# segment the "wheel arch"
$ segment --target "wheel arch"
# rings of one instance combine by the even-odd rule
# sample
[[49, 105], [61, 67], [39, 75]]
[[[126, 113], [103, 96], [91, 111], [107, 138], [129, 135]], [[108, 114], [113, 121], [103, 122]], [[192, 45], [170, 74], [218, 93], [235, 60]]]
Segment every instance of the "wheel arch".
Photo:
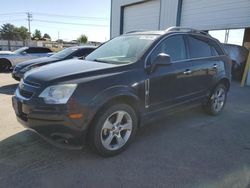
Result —
[[87, 117], [88, 117], [86, 131], [89, 132], [89, 129], [93, 126], [91, 126], [94, 122], [100, 113], [106, 108], [107, 108], [112, 105], [119, 103], [126, 104], [132, 107], [134, 110], [136, 114], [138, 122], [138, 125], [140, 125], [140, 119], [143, 108], [143, 106], [142, 102], [136, 94], [136, 93], [132, 88], [125, 86], [116, 86], [118, 87], [113, 87], [106, 90], [100, 93], [99, 94], [98, 96], [94, 97], [88, 108], [89, 109]]
[[224, 84], [226, 87], [228, 92], [230, 90], [231, 84], [230, 80], [229, 79], [224, 77], [225, 78], [221, 78], [214, 87], [213, 89], [220, 84]]
[[0, 62], [5, 62], [10, 64], [12, 68], [13, 64], [10, 59], [4, 58], [0, 58]]

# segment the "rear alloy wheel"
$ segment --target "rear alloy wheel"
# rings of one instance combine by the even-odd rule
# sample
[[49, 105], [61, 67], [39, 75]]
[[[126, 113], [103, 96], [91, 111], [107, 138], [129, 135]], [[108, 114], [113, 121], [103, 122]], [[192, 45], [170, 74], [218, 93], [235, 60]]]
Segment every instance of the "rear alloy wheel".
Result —
[[223, 109], [225, 105], [227, 97], [227, 91], [226, 87], [222, 84], [219, 84], [214, 90], [208, 102], [207, 107], [208, 112], [212, 115], [218, 115]]
[[137, 127], [137, 118], [135, 113], [133, 109], [129, 105], [123, 104], [118, 104], [106, 109], [103, 114], [97, 120], [95, 124], [90, 138], [92, 141], [92, 147], [100, 154], [104, 156], [112, 156], [117, 154], [121, 152], [128, 146], [135, 135]]

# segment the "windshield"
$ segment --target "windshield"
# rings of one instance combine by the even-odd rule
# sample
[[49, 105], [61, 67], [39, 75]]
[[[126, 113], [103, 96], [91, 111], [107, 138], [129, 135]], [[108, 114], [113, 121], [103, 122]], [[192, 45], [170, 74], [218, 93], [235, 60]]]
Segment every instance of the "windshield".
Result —
[[20, 48], [14, 51], [14, 53], [18, 53], [17, 54], [21, 53], [29, 48], [25, 47], [21, 47], [23, 48]]
[[125, 36], [122, 36], [115, 38], [104, 44], [89, 55], [86, 58], [86, 60], [102, 62], [116, 64], [127, 64], [136, 62], [143, 54], [144, 52], [152, 43], [158, 36], [156, 35], [129, 35]]
[[73, 53], [77, 50], [79, 49], [77, 48], [67, 48], [63, 50], [62, 50], [55, 54], [49, 57], [60, 59], [61, 59], [65, 58]]

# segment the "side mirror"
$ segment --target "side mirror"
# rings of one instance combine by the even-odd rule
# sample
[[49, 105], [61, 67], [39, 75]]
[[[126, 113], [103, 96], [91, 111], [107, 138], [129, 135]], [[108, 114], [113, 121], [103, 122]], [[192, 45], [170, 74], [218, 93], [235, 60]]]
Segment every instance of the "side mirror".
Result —
[[81, 57], [74, 56], [73, 59], [77, 59], [84, 60], [85, 58], [85, 56], [79, 56]]
[[154, 71], [157, 66], [166, 66], [172, 64], [171, 58], [168, 54], [162, 53], [161, 53], [157, 55], [155, 59], [153, 59], [152, 63], [151, 61], [152, 67], [151, 72]]
[[85, 58], [85, 56], [83, 56], [79, 57], [80, 60], [84, 60]]
[[24, 51], [20, 53], [23, 55], [27, 55], [27, 53], [28, 52]]

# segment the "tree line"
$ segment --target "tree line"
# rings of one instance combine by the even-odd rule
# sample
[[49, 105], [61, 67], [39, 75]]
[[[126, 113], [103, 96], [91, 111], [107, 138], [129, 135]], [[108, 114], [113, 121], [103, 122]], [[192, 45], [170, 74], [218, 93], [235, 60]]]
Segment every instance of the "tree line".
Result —
[[23, 26], [19, 27], [14, 26], [13, 24], [7, 23], [8, 24], [3, 24], [0, 29], [0, 38], [8, 41], [8, 48], [10, 51], [10, 41], [13, 40], [18, 40], [23, 41], [23, 45], [25, 46], [25, 42], [29, 39], [36, 40], [40, 40], [51, 39], [51, 38], [46, 32], [42, 37], [41, 31], [36, 29], [32, 35], [29, 32], [27, 28]]
[[[15, 25], [8, 23], [7, 24], [3, 24], [0, 28], [0, 39], [7, 40], [8, 42], [8, 49], [11, 50], [11, 48], [10, 41], [15, 40], [23, 41], [23, 46], [25, 46], [28, 39], [35, 40], [42, 40], [51, 39], [50, 35], [46, 33], [42, 36], [42, 34], [40, 30], [36, 29], [32, 35], [31, 34], [26, 27], [22, 26], [20, 27], [16, 27]], [[82, 34], [77, 39], [78, 44], [84, 44], [88, 42], [88, 38], [86, 35]]]

